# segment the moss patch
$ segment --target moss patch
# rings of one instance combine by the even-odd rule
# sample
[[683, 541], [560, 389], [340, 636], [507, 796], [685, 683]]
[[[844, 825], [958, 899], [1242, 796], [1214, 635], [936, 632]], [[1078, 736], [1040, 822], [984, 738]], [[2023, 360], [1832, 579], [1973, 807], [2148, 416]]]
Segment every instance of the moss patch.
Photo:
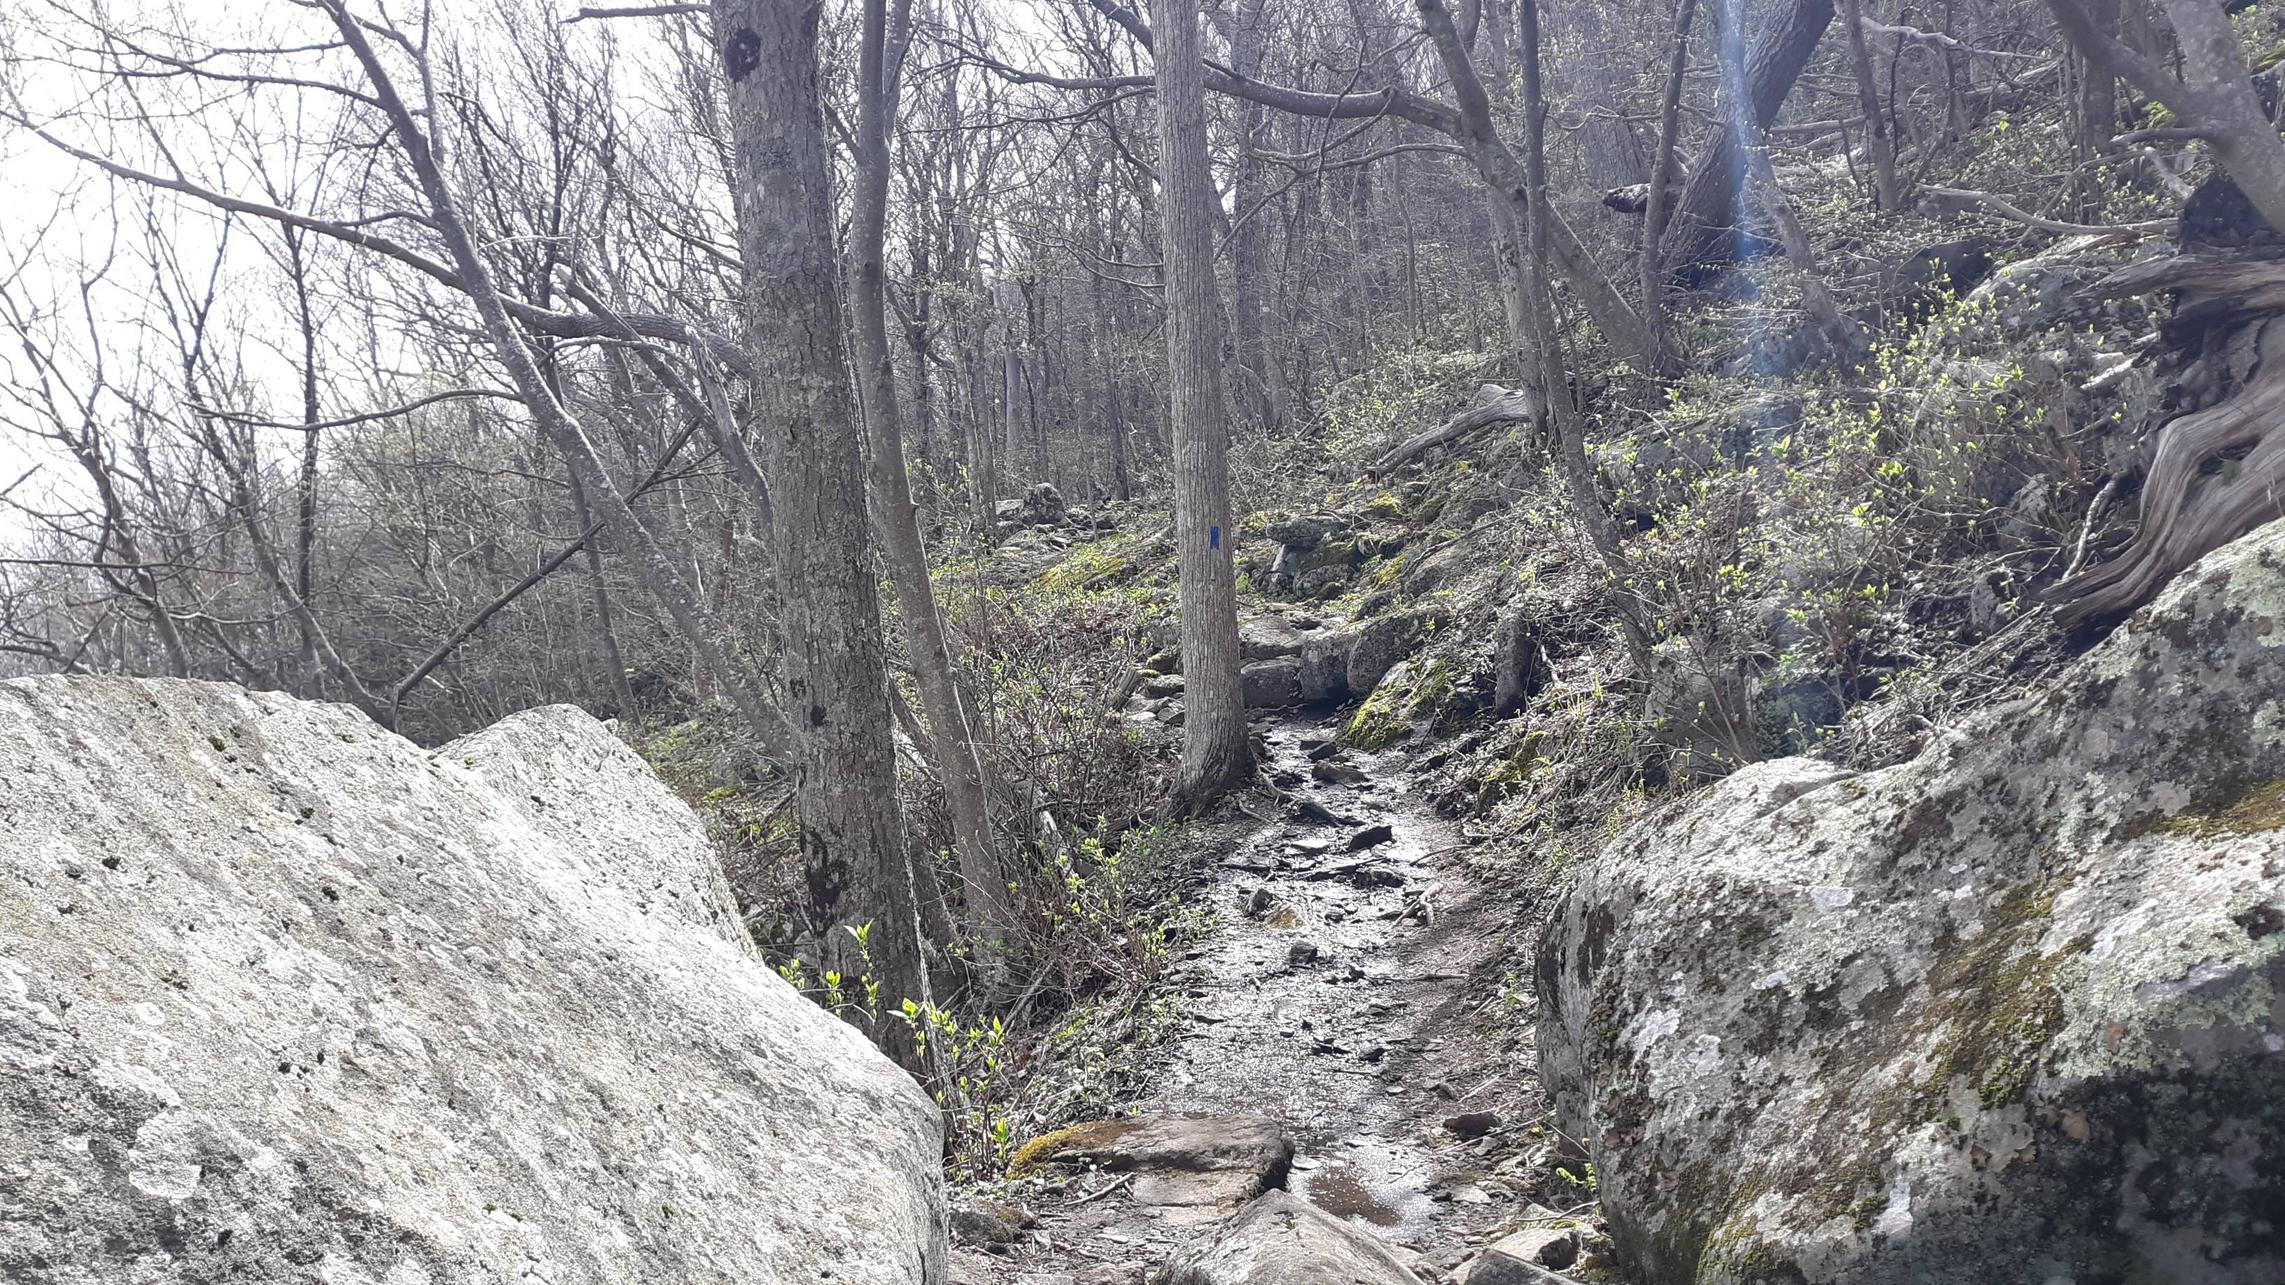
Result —
[[1133, 1131], [1136, 1122], [1115, 1120], [1089, 1122], [1057, 1129], [1025, 1142], [1010, 1155], [1006, 1176], [1012, 1181], [1034, 1175], [1064, 1155], [1097, 1150], [1114, 1144]]
[[1359, 553], [1354, 541], [1333, 540], [1322, 543], [1303, 556], [1296, 565], [1296, 572], [1304, 572], [1331, 569], [1348, 569], [1356, 563]]
[[1113, 542], [1099, 541], [1079, 546], [1040, 575], [1036, 583], [1041, 588], [1052, 591], [1067, 591], [1094, 587], [1130, 576], [1136, 570], [1133, 560], [1111, 547]]
[[2271, 832], [2285, 827], [2285, 781], [2275, 781], [2253, 787], [2216, 812], [2178, 815], [2159, 824], [2156, 829], [2206, 840], [2225, 835], [2247, 835]]
[[2092, 939], [2083, 937], [2044, 955], [2036, 949], [2061, 886], [2033, 882], [2013, 890], [1995, 907], [1989, 927], [1969, 948], [1940, 965], [1931, 979], [1932, 1002], [1953, 1009], [1924, 1092], [1931, 1106], [1942, 1100], [1954, 1076], [1969, 1079], [1986, 1110], [2021, 1103], [2042, 1063], [2047, 1044], [2063, 1026], [2065, 1014], [2059, 976], [2065, 966], [2091, 948]]
[[1370, 750], [1384, 748], [1404, 738], [1409, 733], [1410, 725], [1405, 713], [1406, 694], [1403, 690], [1402, 674], [1392, 670], [1395, 682], [1386, 677], [1357, 709], [1341, 733], [1340, 740], [1351, 747]]
[[1436, 658], [1423, 671], [1406, 704], [1406, 712], [1413, 717], [1430, 717], [1439, 712], [1449, 699], [1454, 685], [1452, 669], [1444, 659]]

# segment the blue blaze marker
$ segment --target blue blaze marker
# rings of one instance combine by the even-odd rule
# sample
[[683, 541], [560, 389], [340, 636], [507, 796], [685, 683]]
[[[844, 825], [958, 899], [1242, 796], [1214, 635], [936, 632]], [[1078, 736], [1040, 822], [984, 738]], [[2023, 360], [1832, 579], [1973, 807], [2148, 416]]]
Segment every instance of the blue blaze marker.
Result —
[[1219, 525], [1211, 525], [1210, 530], [1210, 549], [1218, 550], [1221, 546], [1222, 533]]

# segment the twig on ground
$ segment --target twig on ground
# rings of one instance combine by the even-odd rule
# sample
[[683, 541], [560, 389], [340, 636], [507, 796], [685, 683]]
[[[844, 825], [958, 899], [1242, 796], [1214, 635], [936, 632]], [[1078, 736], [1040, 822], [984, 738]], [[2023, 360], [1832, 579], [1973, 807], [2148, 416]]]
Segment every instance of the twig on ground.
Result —
[[1120, 1176], [1093, 1192], [1083, 1196], [1071, 1203], [1071, 1208], [1083, 1205], [1108, 1195], [1130, 1184], [1133, 1180], [1134, 1174], [1126, 1174]]

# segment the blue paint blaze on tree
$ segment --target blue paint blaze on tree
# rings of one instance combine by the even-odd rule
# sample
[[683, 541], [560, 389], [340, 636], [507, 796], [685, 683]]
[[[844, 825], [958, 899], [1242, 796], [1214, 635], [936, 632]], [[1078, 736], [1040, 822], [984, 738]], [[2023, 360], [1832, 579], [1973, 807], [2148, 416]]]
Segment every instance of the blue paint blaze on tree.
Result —
[[1221, 548], [1222, 536], [1221, 528], [1217, 525], [1211, 525], [1210, 530], [1210, 549], [1218, 550]]

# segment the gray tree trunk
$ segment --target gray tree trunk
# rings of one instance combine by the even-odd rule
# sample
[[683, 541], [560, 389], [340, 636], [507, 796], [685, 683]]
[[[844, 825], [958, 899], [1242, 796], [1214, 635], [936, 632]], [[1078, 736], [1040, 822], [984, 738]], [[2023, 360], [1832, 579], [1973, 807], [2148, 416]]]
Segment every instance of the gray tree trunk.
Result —
[[939, 612], [906, 469], [892, 352], [888, 336], [884, 245], [890, 162], [888, 132], [896, 97], [896, 71], [888, 46], [902, 43], [910, 0], [897, 0], [896, 22], [890, 23], [886, 0], [864, 0], [861, 38], [857, 169], [849, 247], [855, 259], [851, 295], [856, 372], [869, 437], [871, 505], [904, 629], [932, 756], [945, 788], [976, 959], [988, 976], [999, 973], [1013, 920], [1006, 874], [1001, 867], [991, 831], [985, 763], [977, 750], [971, 715], [960, 694], [953, 654]]
[[[710, 670], [715, 673], [759, 740], [772, 751], [783, 750], [783, 722], [764, 698], [752, 672], [725, 645], [727, 635], [610, 476], [583, 430], [551, 392], [460, 216], [440, 160], [418, 118], [402, 98], [360, 20], [348, 13], [345, 0], [318, 0], [366, 74], [374, 100], [387, 117], [429, 209], [429, 217], [479, 318], [494, 354], [539, 429], [559, 451], [600, 509], [606, 526], [622, 539], [657, 597]], [[324, 656], [323, 634], [313, 628]]]
[[[870, 552], [863, 493], [862, 428], [853, 401], [833, 254], [827, 157], [818, 81], [819, 7], [804, 0], [714, 0], [713, 13], [726, 76], [743, 287], [744, 332], [759, 378], [752, 389], [755, 416], [766, 437], [779, 572], [787, 706], [801, 741], [794, 782], [813, 927], [828, 931], [870, 923], [870, 959], [860, 963], [842, 941], [843, 971], [877, 978], [886, 1006], [926, 998], [917, 905], [897, 794], [878, 589]], [[890, 1022], [875, 1032], [892, 1051], [909, 1058], [912, 1050]]]
[[1876, 72], [1866, 35], [1863, 0], [1841, 0], [1843, 21], [1846, 28], [1852, 68], [1858, 91], [1860, 111], [1865, 115], [1867, 148], [1874, 172], [1876, 202], [1881, 211], [1893, 213], [1900, 207], [1894, 148], [1887, 115], [1881, 104]]
[[[1726, 262], [1736, 250], [1733, 225], [1743, 163], [1733, 130], [1719, 129], [1704, 147], [1676, 204], [1668, 240], [1669, 262], [1679, 266]], [[1795, 0], [1783, 20], [1752, 53], [1746, 73], [1751, 121], [1764, 130], [1773, 123], [1834, 17], [1834, 0]]]
[[1199, 812], [1254, 769], [1242, 696], [1227, 452], [1228, 428], [1223, 400], [1210, 175], [1197, 0], [1152, 0], [1160, 151], [1161, 209], [1178, 564], [1186, 710], [1181, 777], [1174, 802], [1175, 811]]

